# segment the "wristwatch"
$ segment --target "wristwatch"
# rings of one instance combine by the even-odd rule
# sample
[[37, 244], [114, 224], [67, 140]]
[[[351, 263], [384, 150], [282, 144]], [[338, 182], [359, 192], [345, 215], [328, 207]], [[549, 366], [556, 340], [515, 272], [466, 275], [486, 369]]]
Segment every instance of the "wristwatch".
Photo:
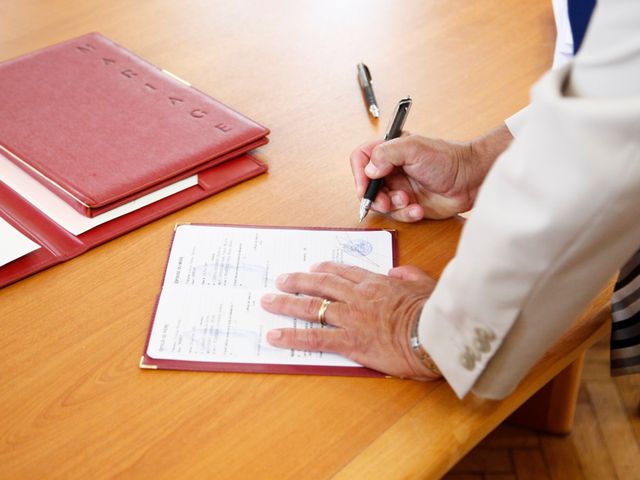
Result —
[[419, 312], [413, 322], [410, 334], [410, 345], [412, 350], [422, 364], [434, 374], [438, 376], [442, 376], [442, 374], [435, 363], [420, 342], [418, 334], [418, 328], [421, 312]]

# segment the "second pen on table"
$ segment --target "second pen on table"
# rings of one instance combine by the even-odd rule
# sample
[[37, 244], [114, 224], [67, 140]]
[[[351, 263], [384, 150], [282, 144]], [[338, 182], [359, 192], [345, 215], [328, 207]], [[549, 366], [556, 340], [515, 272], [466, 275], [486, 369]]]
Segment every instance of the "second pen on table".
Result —
[[363, 92], [369, 113], [376, 119], [380, 116], [380, 112], [373, 90], [371, 74], [367, 66], [363, 63], [359, 63], [357, 66], [358, 78], [359, 83]]

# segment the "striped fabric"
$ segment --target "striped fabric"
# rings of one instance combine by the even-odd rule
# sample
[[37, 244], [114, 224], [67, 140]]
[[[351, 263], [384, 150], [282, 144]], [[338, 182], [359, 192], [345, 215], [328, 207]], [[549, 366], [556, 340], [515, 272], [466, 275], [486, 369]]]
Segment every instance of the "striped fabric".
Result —
[[640, 372], [640, 249], [625, 265], [621, 270], [618, 280], [615, 285], [612, 300], [612, 315], [613, 319], [611, 341], [611, 374], [614, 376]]

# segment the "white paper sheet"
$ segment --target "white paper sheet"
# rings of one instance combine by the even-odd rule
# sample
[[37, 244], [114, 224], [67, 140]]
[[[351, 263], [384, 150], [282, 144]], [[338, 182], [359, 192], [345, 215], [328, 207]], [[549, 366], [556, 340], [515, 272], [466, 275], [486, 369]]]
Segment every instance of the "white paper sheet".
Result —
[[198, 184], [197, 174], [160, 189], [114, 209], [92, 218], [84, 216], [25, 172], [0, 153], [0, 178], [15, 191], [59, 225], [74, 235], [78, 235], [106, 222], [119, 217], [193, 186]]
[[0, 218], [0, 266], [4, 265], [27, 254], [40, 248], [40, 245], [34, 242], [25, 236], [2, 218]]
[[392, 234], [387, 231], [333, 231], [182, 225], [176, 231], [146, 354], [155, 359], [191, 361], [336, 366], [358, 366], [353, 362], [336, 354], [307, 352], [274, 348], [266, 340], [266, 334], [270, 329], [284, 327], [307, 328], [325, 328], [317, 324], [269, 313], [260, 307], [260, 298], [266, 292], [277, 292], [274, 279], [281, 273], [308, 271], [313, 264], [326, 260], [358, 266], [376, 272], [386, 274], [393, 264], [393, 247]]

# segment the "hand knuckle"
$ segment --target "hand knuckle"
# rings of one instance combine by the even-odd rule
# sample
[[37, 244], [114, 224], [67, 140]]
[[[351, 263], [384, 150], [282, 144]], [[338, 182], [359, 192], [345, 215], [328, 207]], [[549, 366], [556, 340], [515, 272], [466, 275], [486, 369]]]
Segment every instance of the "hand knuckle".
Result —
[[305, 301], [304, 312], [308, 317], [309, 318], [313, 318], [316, 314], [318, 311], [320, 307], [319, 302], [320, 304], [320, 299], [310, 299], [310, 301], [306, 302]]
[[294, 291], [299, 287], [301, 279], [300, 273], [290, 273], [286, 274], [281, 286], [286, 288], [287, 290]]
[[380, 296], [380, 292], [378, 286], [370, 282], [361, 282], [357, 287], [360, 294], [368, 301], [374, 300]]
[[323, 261], [316, 264], [315, 269], [317, 272], [325, 271], [330, 267], [331, 263], [332, 262], [327, 261]]
[[372, 153], [371, 160], [382, 161], [388, 154], [389, 148], [392, 146], [388, 143], [386, 142], [378, 145], [373, 149]]
[[408, 144], [417, 149], [422, 148], [424, 148], [425, 144], [428, 143], [428, 139], [419, 135], [414, 134], [407, 136], [406, 140]]
[[360, 270], [359, 267], [352, 265], [343, 265], [340, 267], [345, 273], [350, 274], [356, 273]]
[[309, 349], [314, 350], [320, 350], [323, 345], [321, 333], [321, 330], [317, 329], [306, 330], [306, 342]]
[[344, 341], [345, 347], [344, 355], [353, 360], [357, 356], [361, 356], [367, 353], [369, 342], [367, 335], [362, 332], [350, 330], [345, 331], [345, 337]]
[[330, 281], [330, 274], [325, 272], [320, 272], [320, 274], [318, 278], [318, 285], [322, 286], [323, 285]]
[[281, 295], [277, 294], [279, 295], [274, 295], [274, 296], [271, 302], [271, 308], [278, 309], [282, 308], [283, 307], [288, 303], [288, 298], [285, 296]]

